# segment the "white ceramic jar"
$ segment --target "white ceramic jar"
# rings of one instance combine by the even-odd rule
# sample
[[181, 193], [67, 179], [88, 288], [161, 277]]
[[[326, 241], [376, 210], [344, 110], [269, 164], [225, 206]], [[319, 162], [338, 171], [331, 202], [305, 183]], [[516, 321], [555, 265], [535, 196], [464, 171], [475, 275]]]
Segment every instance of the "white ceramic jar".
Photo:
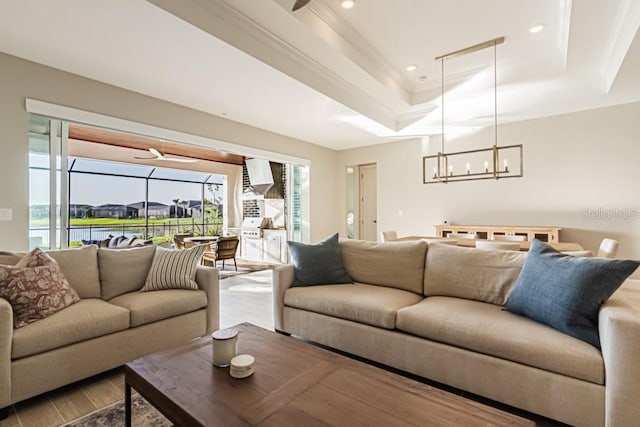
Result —
[[236, 356], [237, 352], [238, 331], [231, 329], [224, 329], [213, 332], [212, 337], [213, 365], [220, 367], [225, 367], [229, 366], [231, 359]]

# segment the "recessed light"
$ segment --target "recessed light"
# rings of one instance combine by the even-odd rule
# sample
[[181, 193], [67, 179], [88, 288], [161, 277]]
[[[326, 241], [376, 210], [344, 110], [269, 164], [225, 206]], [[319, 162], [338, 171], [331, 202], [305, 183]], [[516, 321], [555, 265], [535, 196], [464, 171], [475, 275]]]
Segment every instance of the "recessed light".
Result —
[[341, 3], [341, 7], [345, 9], [350, 9], [354, 7], [355, 3], [355, 1], [353, 0], [342, 0]]
[[529, 29], [530, 34], [531, 33], [536, 33], [540, 32], [544, 29], [544, 25], [540, 24], [538, 24], [533, 26]]
[[416, 70], [417, 69], [417, 65], [413, 64], [409, 64], [411, 65], [406, 66], [406, 71], [407, 71], [411, 72]]

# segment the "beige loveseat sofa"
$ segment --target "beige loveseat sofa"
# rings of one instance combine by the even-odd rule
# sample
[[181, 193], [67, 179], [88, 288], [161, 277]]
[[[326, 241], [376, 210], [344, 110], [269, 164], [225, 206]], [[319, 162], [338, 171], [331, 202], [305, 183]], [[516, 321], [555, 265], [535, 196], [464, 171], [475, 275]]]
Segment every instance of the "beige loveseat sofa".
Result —
[[[106, 249], [90, 246], [83, 248], [47, 252], [59, 264], [69, 283], [81, 297], [80, 301], [48, 317], [14, 330], [12, 306], [0, 297], [0, 408], [5, 408], [14, 403], [124, 364], [138, 357], [183, 343], [217, 329], [219, 321], [218, 272], [213, 268], [199, 266], [195, 277], [200, 290], [176, 289], [140, 292], [151, 265], [156, 248], [152, 246], [130, 249]], [[15, 264], [24, 254], [0, 253], [0, 264]]]
[[377, 243], [347, 240], [340, 242], [344, 265], [355, 284], [290, 287], [295, 278], [292, 264], [274, 269], [274, 316], [276, 330], [294, 335], [569, 424], [579, 426], [630, 426], [640, 424], [640, 284], [629, 279], [599, 310], [599, 331], [602, 350], [536, 322], [502, 309], [525, 261], [526, 253], [473, 249], [422, 242]]

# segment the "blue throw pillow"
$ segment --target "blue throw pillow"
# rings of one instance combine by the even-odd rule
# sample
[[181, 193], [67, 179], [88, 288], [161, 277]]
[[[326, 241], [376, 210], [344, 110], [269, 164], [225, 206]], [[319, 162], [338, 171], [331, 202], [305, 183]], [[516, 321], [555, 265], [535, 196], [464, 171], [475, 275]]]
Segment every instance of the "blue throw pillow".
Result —
[[523, 268], [506, 305], [508, 311], [523, 315], [600, 348], [598, 329], [598, 316], [599, 308], [640, 264], [639, 261], [576, 257], [561, 253], [549, 246], [537, 240], [533, 240]]
[[337, 284], [352, 283], [352, 280], [346, 271], [343, 264], [337, 233], [316, 244], [306, 244], [298, 242], [288, 241], [288, 246], [293, 260], [295, 275], [295, 281], [291, 286], [304, 286], [326, 284]]

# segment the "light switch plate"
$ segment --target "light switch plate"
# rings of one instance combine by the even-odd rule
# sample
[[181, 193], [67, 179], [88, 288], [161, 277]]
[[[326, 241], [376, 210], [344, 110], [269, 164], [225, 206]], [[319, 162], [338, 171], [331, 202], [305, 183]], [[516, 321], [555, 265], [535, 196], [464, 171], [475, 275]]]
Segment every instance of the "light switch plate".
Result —
[[11, 208], [0, 208], [0, 221], [12, 221], [13, 209]]

